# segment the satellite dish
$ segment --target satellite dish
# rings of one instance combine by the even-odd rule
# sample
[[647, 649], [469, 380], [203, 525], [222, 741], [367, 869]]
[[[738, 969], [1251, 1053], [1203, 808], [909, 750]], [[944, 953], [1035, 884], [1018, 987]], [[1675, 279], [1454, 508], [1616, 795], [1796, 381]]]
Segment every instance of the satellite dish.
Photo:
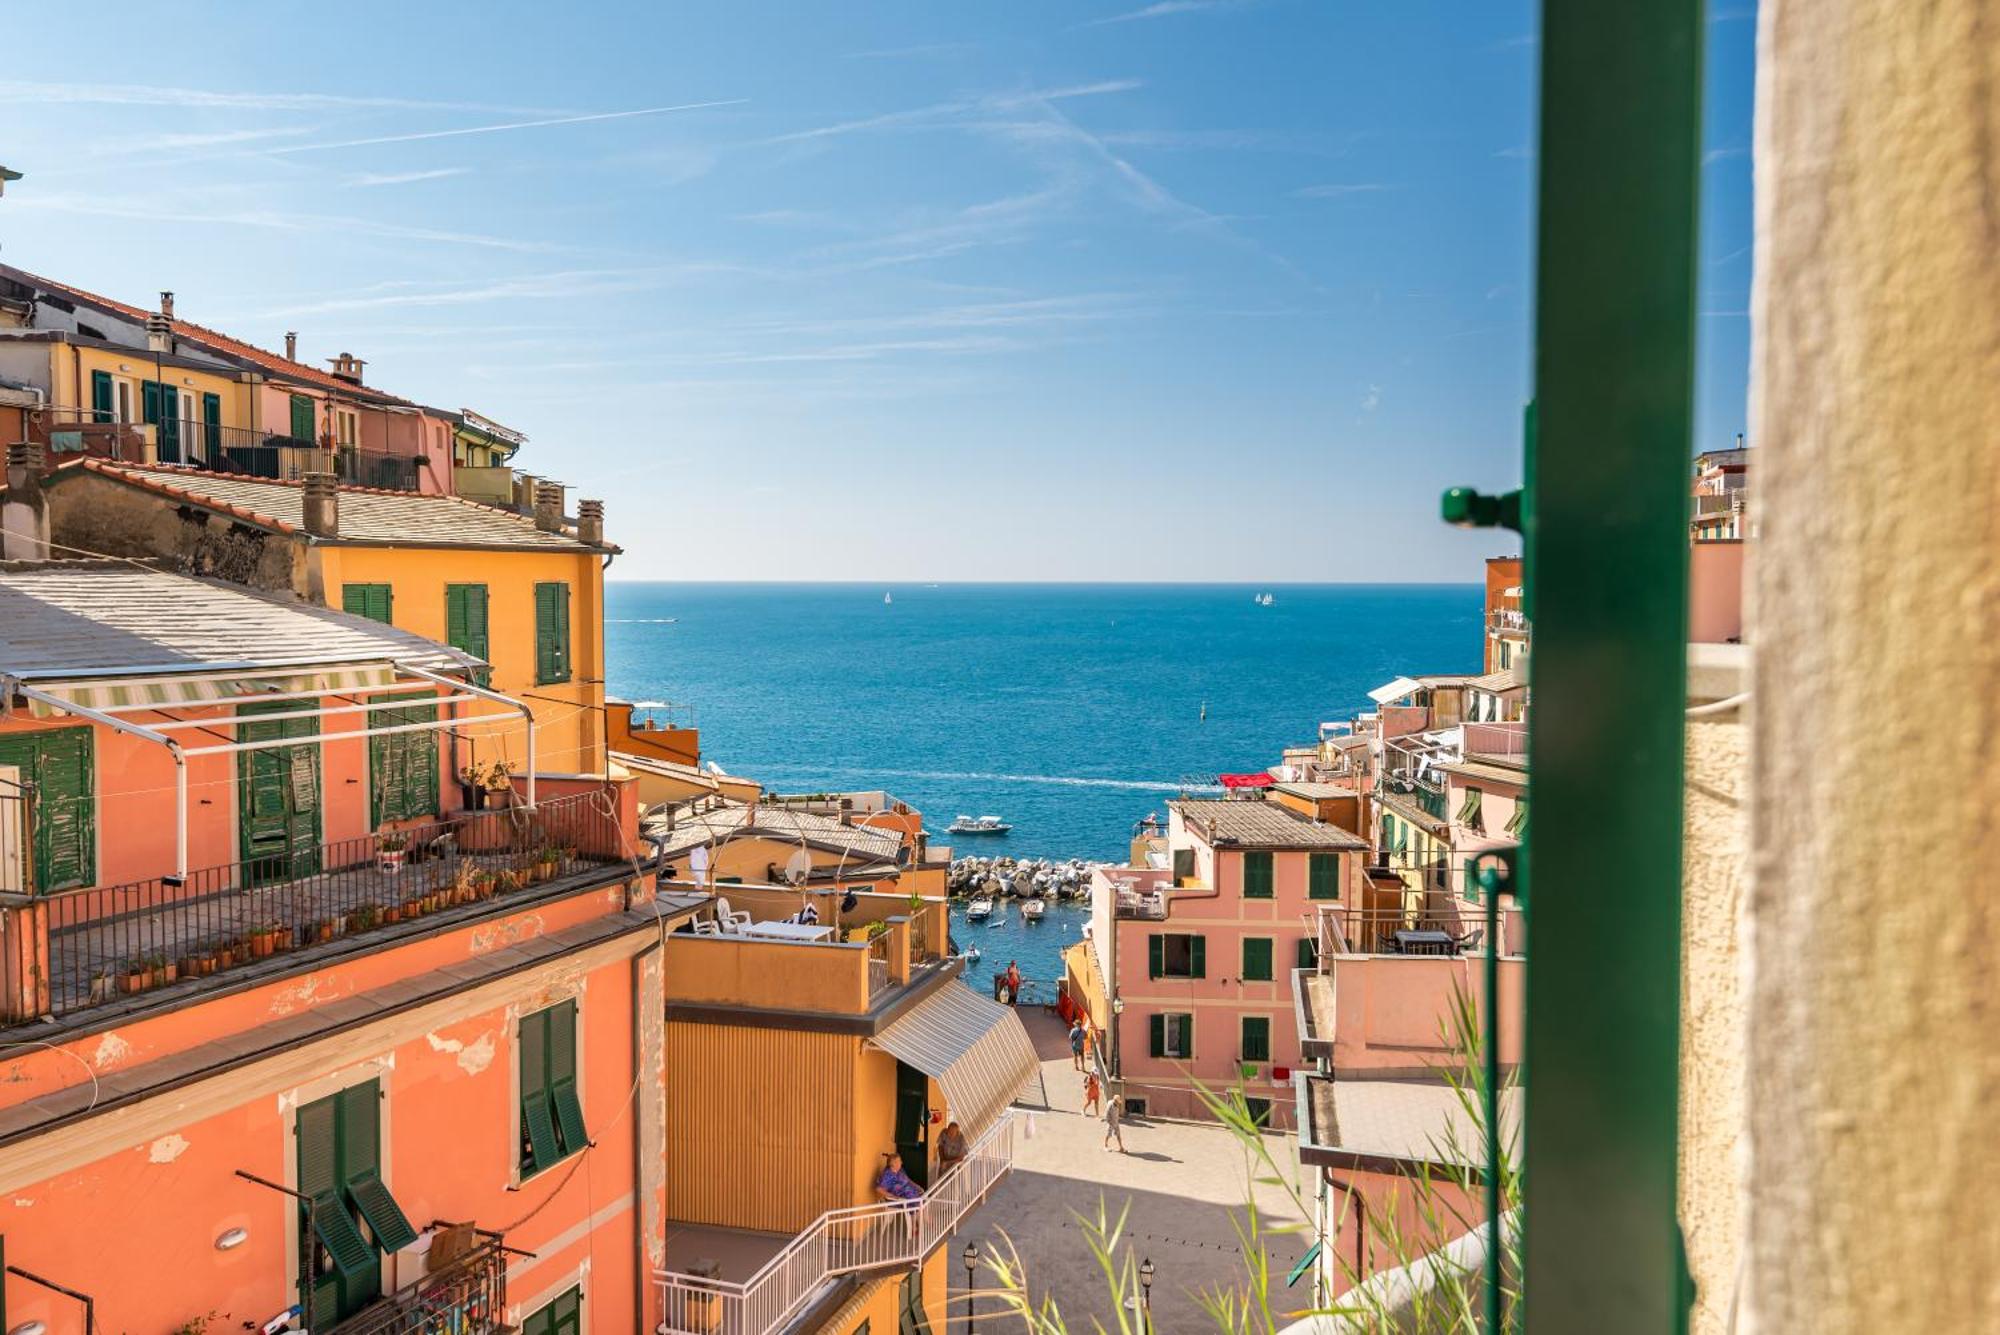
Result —
[[794, 886], [802, 885], [810, 874], [812, 867], [812, 857], [806, 849], [799, 849], [792, 854], [786, 864], [785, 873], [788, 883]]
[[710, 861], [709, 849], [704, 845], [697, 845], [690, 851], [689, 864], [696, 884], [705, 884]]

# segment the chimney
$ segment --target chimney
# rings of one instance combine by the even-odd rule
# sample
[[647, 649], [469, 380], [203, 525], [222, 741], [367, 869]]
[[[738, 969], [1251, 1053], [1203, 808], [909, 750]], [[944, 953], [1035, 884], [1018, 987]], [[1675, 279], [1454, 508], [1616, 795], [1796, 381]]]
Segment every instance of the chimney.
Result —
[[362, 385], [364, 361], [345, 351], [330, 360], [331, 374], [336, 378], [357, 386]]
[[533, 510], [540, 479], [534, 475], [523, 472], [515, 472], [513, 480], [513, 494], [512, 503], [515, 509], [525, 513]]
[[603, 504], [601, 500], [583, 499], [578, 502], [578, 540], [591, 546], [603, 546], [605, 541], [604, 535]]
[[303, 514], [304, 528], [309, 535], [320, 538], [335, 538], [339, 535], [338, 514], [338, 495], [335, 475], [327, 472], [314, 472], [303, 475]]
[[40, 443], [29, 441], [8, 444], [6, 454], [7, 495], [0, 502], [0, 559], [38, 561], [49, 559], [49, 522], [47, 501], [42, 486], [44, 451]]
[[160, 296], [160, 313], [169, 323], [174, 317], [174, 294], [170, 291], [161, 291]]
[[287, 331], [284, 336], [284, 356], [289, 361], [297, 361], [297, 345], [298, 335], [296, 331]]
[[557, 533], [562, 531], [564, 514], [563, 487], [559, 484], [545, 481], [537, 484], [535, 491], [534, 520], [537, 529], [548, 532]]

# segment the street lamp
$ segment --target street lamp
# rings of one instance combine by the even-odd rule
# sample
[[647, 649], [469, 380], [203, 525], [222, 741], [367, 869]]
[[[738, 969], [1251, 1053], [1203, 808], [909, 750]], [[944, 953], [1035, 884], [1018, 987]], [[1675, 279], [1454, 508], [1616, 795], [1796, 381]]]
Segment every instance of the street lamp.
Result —
[[1145, 1257], [1139, 1269], [1139, 1275], [1142, 1288], [1143, 1327], [1150, 1332], [1152, 1328], [1150, 1313], [1150, 1292], [1155, 1274], [1155, 1266], [1149, 1257]]
[[966, 1293], [965, 1298], [966, 1320], [966, 1329], [969, 1335], [976, 1331], [973, 1302], [974, 1279], [979, 1255], [976, 1243], [968, 1242], [962, 1250], [962, 1260], [966, 1273]]

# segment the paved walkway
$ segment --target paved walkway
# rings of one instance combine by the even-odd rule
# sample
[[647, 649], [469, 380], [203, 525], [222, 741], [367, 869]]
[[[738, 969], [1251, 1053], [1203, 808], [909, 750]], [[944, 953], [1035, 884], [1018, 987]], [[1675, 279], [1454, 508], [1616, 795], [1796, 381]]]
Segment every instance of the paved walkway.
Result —
[[[1016, 1112], [1033, 1116], [1033, 1134], [1017, 1140], [1016, 1167], [985, 1204], [966, 1219], [953, 1245], [951, 1326], [963, 1330], [965, 1274], [956, 1254], [970, 1241], [987, 1247], [1004, 1232], [1021, 1254], [1035, 1301], [1053, 1296], [1071, 1331], [1088, 1331], [1093, 1316], [1115, 1331], [1108, 1288], [1076, 1215], [1095, 1218], [1100, 1200], [1111, 1218], [1129, 1204], [1124, 1245], [1136, 1260], [1150, 1257], [1158, 1270], [1152, 1292], [1156, 1328], [1177, 1335], [1214, 1328], [1193, 1294], [1220, 1286], [1241, 1287], [1248, 1277], [1233, 1217], [1242, 1221], [1252, 1191], [1246, 1151], [1227, 1130], [1213, 1124], [1147, 1120], [1125, 1124], [1125, 1155], [1103, 1150], [1103, 1123], [1080, 1115], [1082, 1076], [1072, 1068], [1062, 1025], [1051, 1012], [1023, 1010], [1022, 1017], [1041, 1054], [1050, 1110], [1043, 1112], [1033, 1093]], [[1284, 1278], [1312, 1241], [1306, 1232], [1270, 1234], [1271, 1228], [1304, 1224], [1304, 1217], [1285, 1190], [1260, 1184], [1254, 1194], [1271, 1271], [1274, 1307], [1310, 1303], [1310, 1288], [1285, 1289]], [[1297, 1181], [1295, 1146], [1289, 1134], [1271, 1134], [1265, 1142], [1287, 1178]], [[994, 1299], [974, 1297], [982, 1331], [1002, 1309]], [[981, 1269], [977, 1286], [990, 1287], [991, 1274]], [[994, 1319], [992, 1329], [1011, 1329]]]

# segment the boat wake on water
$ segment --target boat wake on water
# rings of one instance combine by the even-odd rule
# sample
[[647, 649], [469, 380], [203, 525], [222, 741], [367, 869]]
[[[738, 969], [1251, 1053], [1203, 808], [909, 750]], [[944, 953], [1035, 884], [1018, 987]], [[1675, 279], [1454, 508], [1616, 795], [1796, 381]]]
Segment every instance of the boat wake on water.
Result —
[[795, 764], [769, 765], [747, 763], [741, 766], [744, 772], [769, 774], [793, 771], [823, 774], [832, 772], [863, 777], [903, 778], [948, 781], [1091, 787], [1167, 793], [1221, 793], [1224, 789], [1215, 785], [1192, 785], [1167, 781], [1001, 773], [831, 767], [808, 767]]

